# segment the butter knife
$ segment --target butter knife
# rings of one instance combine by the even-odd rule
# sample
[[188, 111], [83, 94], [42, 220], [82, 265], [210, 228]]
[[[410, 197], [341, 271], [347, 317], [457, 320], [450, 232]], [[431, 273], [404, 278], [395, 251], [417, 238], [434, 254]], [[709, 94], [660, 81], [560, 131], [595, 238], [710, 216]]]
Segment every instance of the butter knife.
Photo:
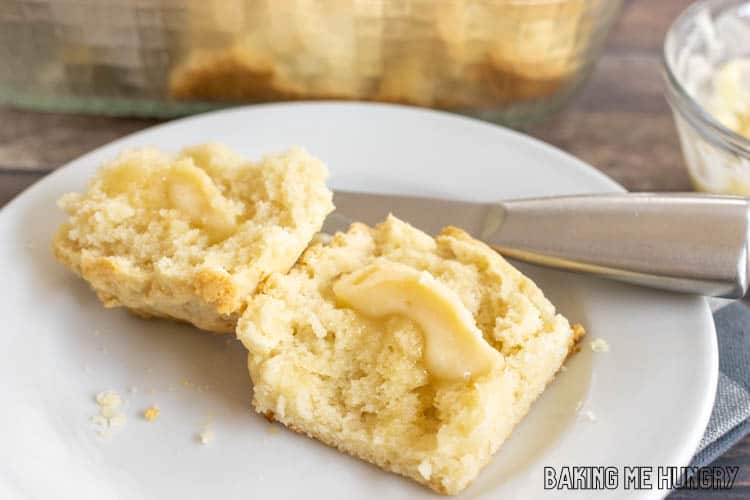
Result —
[[505, 256], [532, 263], [666, 290], [717, 297], [736, 298], [744, 296], [748, 286], [748, 243], [750, 235], [750, 203], [743, 197], [694, 194], [663, 194], [639, 193], [580, 195], [512, 200], [488, 203], [398, 195], [336, 191], [334, 195], [336, 210], [328, 219], [324, 228], [328, 232], [344, 229], [353, 220], [371, 224], [379, 223], [390, 213], [431, 234], [435, 234], [448, 224], [459, 227], [488, 244]]

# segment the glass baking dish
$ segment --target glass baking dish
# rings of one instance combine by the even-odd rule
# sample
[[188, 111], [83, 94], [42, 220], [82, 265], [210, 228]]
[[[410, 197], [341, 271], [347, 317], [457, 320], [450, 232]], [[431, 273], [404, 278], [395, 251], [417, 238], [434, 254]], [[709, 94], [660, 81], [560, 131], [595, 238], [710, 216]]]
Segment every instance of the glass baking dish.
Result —
[[587, 77], [621, 2], [617, 0], [4, 0], [0, 5], [0, 100], [33, 109], [136, 115], [175, 116], [233, 104], [289, 100], [337, 99], [394, 102], [457, 111], [500, 122], [519, 125], [545, 116], [563, 105]]

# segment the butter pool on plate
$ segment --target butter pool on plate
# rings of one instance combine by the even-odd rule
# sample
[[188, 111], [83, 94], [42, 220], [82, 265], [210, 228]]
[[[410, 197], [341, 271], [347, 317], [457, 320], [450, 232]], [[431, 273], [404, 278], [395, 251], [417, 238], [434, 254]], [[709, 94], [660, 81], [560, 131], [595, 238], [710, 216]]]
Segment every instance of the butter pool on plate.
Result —
[[329, 243], [313, 243], [288, 274], [273, 273], [252, 298], [238, 324], [237, 335], [249, 350], [248, 363], [254, 386], [254, 406], [258, 412], [336, 448], [417, 481], [441, 493], [456, 494], [465, 488], [478, 474], [554, 376], [583, 333], [582, 327], [571, 327], [534, 284], [489, 247], [456, 228], [446, 228], [435, 239], [392, 216], [374, 228], [354, 223], [347, 233], [337, 233]]

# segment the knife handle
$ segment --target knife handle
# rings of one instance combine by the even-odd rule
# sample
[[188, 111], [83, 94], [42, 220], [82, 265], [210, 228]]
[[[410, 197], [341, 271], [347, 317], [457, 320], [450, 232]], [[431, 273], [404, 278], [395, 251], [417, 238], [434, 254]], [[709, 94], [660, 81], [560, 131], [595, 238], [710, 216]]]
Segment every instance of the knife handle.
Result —
[[504, 201], [489, 208], [483, 239], [504, 255], [521, 260], [657, 288], [717, 297], [738, 298], [745, 294], [748, 284], [748, 244], [750, 221], [750, 206], [747, 199], [740, 197], [690, 194], [603, 194]]

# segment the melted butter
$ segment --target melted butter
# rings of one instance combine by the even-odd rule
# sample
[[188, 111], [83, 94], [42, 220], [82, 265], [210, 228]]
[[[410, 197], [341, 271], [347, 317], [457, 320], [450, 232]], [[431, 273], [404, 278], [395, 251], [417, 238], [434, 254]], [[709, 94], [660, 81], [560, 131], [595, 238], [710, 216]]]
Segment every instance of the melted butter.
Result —
[[[119, 194], [127, 194], [130, 199], [143, 198], [142, 194], [152, 191], [158, 188], [153, 182], [154, 173], [152, 169], [142, 163], [131, 160], [106, 169], [102, 173], [101, 181], [102, 183], [102, 189], [108, 196], [115, 196]], [[149, 207], [153, 204], [157, 204], [164, 199], [163, 195], [149, 199]]]
[[190, 161], [183, 161], [175, 164], [170, 170], [166, 178], [168, 197], [172, 206], [187, 215], [193, 223], [202, 227], [208, 232], [211, 239], [215, 240], [224, 238], [234, 230], [236, 225], [236, 215], [230, 203], [221, 193], [219, 189], [208, 175]]
[[135, 205], [156, 210], [164, 208], [176, 209], [184, 214], [192, 224], [203, 229], [211, 241], [217, 241], [225, 238], [237, 228], [237, 210], [228, 199], [223, 196], [219, 188], [207, 173], [198, 167], [189, 159], [183, 159], [169, 165], [151, 166], [133, 161], [108, 169], [104, 174], [102, 180], [102, 189], [109, 195], [126, 194]]
[[333, 291], [338, 299], [365, 316], [377, 318], [395, 314], [401, 315], [415, 322], [422, 330], [424, 341], [423, 359], [428, 373], [437, 380], [448, 382], [468, 380], [486, 373], [502, 364], [502, 356], [485, 341], [471, 314], [465, 307], [455, 293], [426, 272], [421, 272], [402, 264], [387, 262], [380, 262], [343, 276], [333, 286]]

